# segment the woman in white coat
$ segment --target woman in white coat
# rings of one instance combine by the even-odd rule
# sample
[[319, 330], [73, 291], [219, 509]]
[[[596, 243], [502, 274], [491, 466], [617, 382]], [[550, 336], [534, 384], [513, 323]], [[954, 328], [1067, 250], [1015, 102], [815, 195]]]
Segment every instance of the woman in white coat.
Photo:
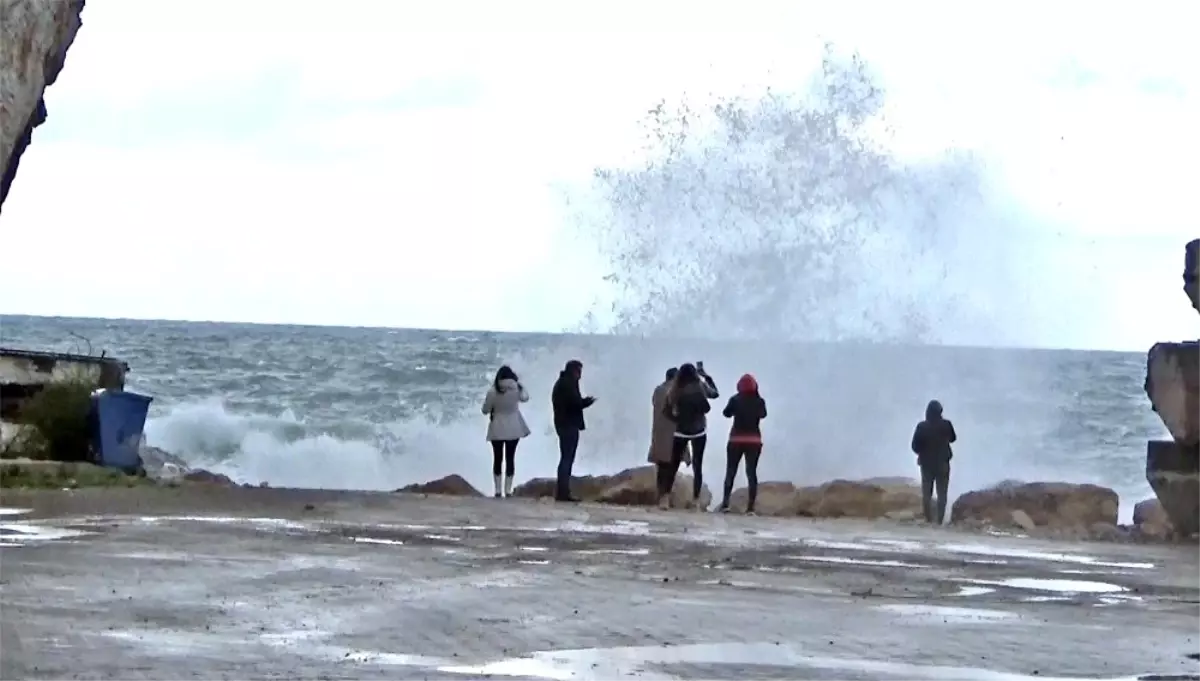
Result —
[[490, 418], [486, 438], [491, 443], [493, 454], [493, 474], [496, 497], [507, 496], [511, 496], [515, 467], [515, 454], [519, 440], [529, 435], [530, 430], [520, 411], [520, 403], [529, 401], [529, 395], [520, 383], [516, 374], [509, 366], [505, 365], [498, 370], [492, 385], [487, 392], [481, 411]]

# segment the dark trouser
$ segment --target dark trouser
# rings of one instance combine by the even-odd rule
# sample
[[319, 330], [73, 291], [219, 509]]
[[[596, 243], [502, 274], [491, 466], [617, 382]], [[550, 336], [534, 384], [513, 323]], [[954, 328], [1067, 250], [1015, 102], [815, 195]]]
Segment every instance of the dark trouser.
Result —
[[685, 451], [690, 443], [692, 458], [691, 466], [693, 473], [693, 500], [699, 500], [703, 486], [703, 459], [707, 442], [706, 434], [692, 438], [675, 437], [672, 444], [672, 461], [674, 468], [671, 479], [672, 485], [674, 481], [674, 476], [682, 462]]
[[757, 468], [762, 449], [762, 443], [748, 443], [730, 442], [727, 446], [727, 464], [723, 492], [722, 508], [728, 507], [733, 487], [741, 460], [744, 456], [746, 463], [746, 472], [748, 483], [748, 499], [747, 512], [754, 511], [758, 487]]
[[505, 476], [510, 478], [515, 476], [515, 454], [519, 440], [494, 441], [491, 442], [493, 453], [493, 476], [500, 476], [502, 472], [502, 462]]
[[[930, 523], [943, 524], [947, 501], [948, 485], [950, 474], [950, 462], [946, 461], [921, 463], [922, 491], [923, 508], [926, 521]], [[937, 497], [936, 516], [932, 497], [936, 486]]]
[[559, 442], [560, 458], [557, 470], [556, 499], [571, 499], [570, 486], [573, 466], [580, 438], [580, 429], [568, 426], [557, 426], [556, 431]]

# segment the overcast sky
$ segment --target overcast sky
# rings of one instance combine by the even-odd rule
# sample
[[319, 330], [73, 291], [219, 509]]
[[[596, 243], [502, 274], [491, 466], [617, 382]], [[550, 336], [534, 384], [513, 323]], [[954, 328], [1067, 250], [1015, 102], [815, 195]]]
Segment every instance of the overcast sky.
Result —
[[1180, 291], [1183, 242], [1200, 233], [1194, 197], [1200, 184], [1200, 44], [1194, 39], [1195, 10], [1184, 2], [1131, 4], [871, 2], [586, 2], [422, 3], [393, 0], [210, 0], [204, 3], [112, 0], [90, 3], [64, 73], [47, 97], [49, 121], [37, 131], [3, 210], [6, 292], [0, 299], [2, 313], [516, 330], [558, 330], [576, 323], [596, 297], [606, 266], [573, 236], [556, 187], [584, 182], [593, 168], [625, 157], [639, 142], [637, 120], [658, 98], [799, 85], [818, 63], [822, 41], [862, 53], [885, 82], [897, 153], [916, 158], [955, 148], [974, 150], [986, 160], [990, 180], [1012, 195], [1015, 210], [1035, 217], [1049, 236], [1027, 277], [1063, 301], [1063, 320], [1030, 333], [1038, 345], [1141, 349], [1157, 338], [1196, 337], [1197, 320]]

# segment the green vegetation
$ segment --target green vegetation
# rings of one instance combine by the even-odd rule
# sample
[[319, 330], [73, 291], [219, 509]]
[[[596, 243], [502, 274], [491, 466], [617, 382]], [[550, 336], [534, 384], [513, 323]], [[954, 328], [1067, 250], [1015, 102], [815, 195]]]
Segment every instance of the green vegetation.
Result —
[[0, 459], [27, 458], [35, 460], [70, 462], [80, 462], [89, 460], [89, 439], [88, 416], [91, 392], [94, 386], [92, 380], [70, 379], [49, 383], [40, 391], [28, 399], [21, 407], [19, 421], [24, 427], [0, 452]]
[[23, 488], [30, 489], [57, 489], [87, 487], [131, 487], [147, 483], [147, 478], [127, 475], [118, 470], [106, 468], [86, 463], [44, 461], [10, 462], [0, 463], [0, 488], [11, 489]]

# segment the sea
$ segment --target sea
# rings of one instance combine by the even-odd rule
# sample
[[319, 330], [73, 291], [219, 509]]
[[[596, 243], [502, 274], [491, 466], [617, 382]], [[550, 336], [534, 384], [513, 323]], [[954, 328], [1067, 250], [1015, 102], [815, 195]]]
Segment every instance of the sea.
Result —
[[[509, 363], [532, 394], [524, 412], [533, 432], [518, 446], [517, 479], [553, 475], [557, 457], [549, 400], [552, 384], [567, 359], [584, 362], [583, 391], [598, 398], [587, 417], [576, 470], [580, 474], [608, 473], [645, 463], [651, 417], [650, 394], [670, 365], [701, 359], [726, 394], [744, 372], [754, 373], [769, 406], [760, 479], [810, 484], [832, 479], [916, 475], [908, 440], [929, 399], [940, 399], [959, 434], [952, 471], [952, 495], [1005, 480], [1091, 482], [1117, 490], [1126, 520], [1135, 502], [1152, 495], [1143, 475], [1146, 439], [1169, 437], [1143, 392], [1144, 355], [1139, 353], [892, 345], [685, 341], [594, 335], [512, 333], [5, 316], [0, 317], [0, 346], [98, 353], [123, 358], [130, 366], [127, 388], [154, 397], [146, 432], [147, 443], [241, 482], [297, 487], [386, 490], [455, 473], [482, 489], [491, 487], [491, 459], [481, 401], [498, 366]], [[702, 469], [711, 487], [720, 487], [725, 419], [714, 413], [709, 424], [713, 444]]]

